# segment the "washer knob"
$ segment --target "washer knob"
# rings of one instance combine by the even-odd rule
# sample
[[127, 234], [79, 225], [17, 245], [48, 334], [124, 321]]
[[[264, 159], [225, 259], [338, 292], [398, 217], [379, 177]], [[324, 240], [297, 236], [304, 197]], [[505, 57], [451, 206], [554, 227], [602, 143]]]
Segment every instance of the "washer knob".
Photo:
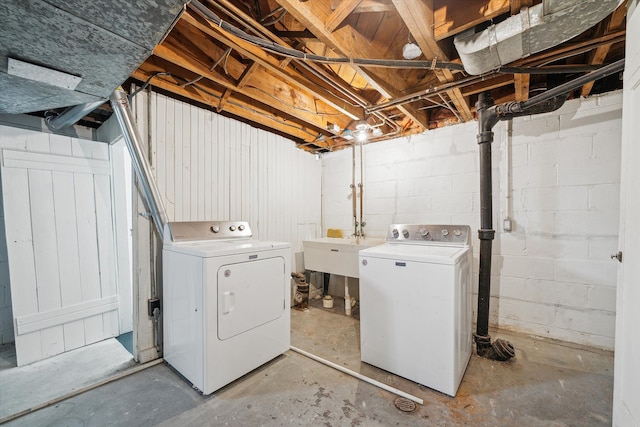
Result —
[[425, 228], [424, 227], [420, 229], [419, 232], [422, 237], [425, 237], [429, 235], [429, 231]]
[[235, 225], [231, 225], [229, 228], [229, 230], [233, 232], [234, 231], [236, 230], [236, 226]]
[[245, 226], [241, 224], [241, 225], [238, 226], [238, 230], [241, 231], [243, 231], [245, 228]]
[[220, 229], [219, 225], [214, 225], [210, 227], [210, 229], [213, 233], [217, 233], [221, 230]]
[[399, 233], [398, 229], [393, 228], [395, 229], [392, 230], [392, 234], [394, 238], [398, 238], [399, 237]]
[[461, 231], [457, 229], [456, 228], [453, 232], [454, 236], [458, 236], [457, 237], [461, 236]]
[[441, 233], [443, 237], [444, 236], [447, 236], [449, 233], [450, 232], [446, 229], [442, 229]]
[[410, 235], [409, 231], [407, 229], [403, 229], [402, 233], [404, 237], [408, 239]]

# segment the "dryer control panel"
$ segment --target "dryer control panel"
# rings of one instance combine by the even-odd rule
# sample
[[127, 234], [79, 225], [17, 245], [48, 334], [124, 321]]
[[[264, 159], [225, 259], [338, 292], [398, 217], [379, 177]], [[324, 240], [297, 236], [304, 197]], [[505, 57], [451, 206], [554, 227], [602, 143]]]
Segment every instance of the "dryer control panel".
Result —
[[387, 235], [387, 241], [391, 242], [419, 244], [429, 244], [434, 243], [447, 245], [462, 246], [470, 245], [470, 239], [471, 231], [469, 225], [437, 225], [415, 224], [392, 224], [389, 228]]
[[190, 222], [175, 222], [169, 223], [172, 237], [174, 242], [186, 241], [209, 240], [223, 239], [244, 238], [252, 237], [252, 233], [247, 221], [192, 221]]

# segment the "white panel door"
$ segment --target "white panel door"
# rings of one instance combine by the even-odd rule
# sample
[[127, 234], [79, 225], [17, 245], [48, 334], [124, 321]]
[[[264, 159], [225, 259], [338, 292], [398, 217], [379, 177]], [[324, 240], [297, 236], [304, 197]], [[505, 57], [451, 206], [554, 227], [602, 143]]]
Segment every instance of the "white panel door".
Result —
[[76, 348], [118, 335], [119, 330], [118, 319], [117, 271], [115, 252], [110, 172], [111, 167], [108, 159], [88, 158], [81, 156], [61, 155], [4, 149], [2, 153], [2, 188], [15, 335], [17, 365], [22, 366]]
[[622, 140], [621, 212], [620, 217], [620, 247], [623, 262], [619, 264], [618, 280], [614, 384], [613, 426], [627, 427], [640, 426], [640, 343], [638, 339], [638, 327], [640, 323], [640, 246], [640, 192], [637, 184], [640, 180], [640, 122], [638, 118], [640, 114], [640, 3], [636, 0], [630, 2], [627, 26], [626, 67], [624, 74], [623, 123]]

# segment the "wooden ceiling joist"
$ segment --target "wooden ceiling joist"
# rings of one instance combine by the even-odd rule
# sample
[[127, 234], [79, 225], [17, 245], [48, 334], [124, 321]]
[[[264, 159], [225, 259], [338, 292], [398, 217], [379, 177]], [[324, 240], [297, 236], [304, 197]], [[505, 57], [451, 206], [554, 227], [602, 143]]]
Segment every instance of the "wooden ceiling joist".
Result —
[[[455, 34], [475, 26], [481, 29], [543, 0], [340, 0], [199, 0], [187, 2], [186, 10], [162, 43], [131, 77], [142, 80], [163, 72], [152, 80], [152, 84], [177, 96], [290, 137], [306, 150], [332, 150], [351, 145], [342, 129], [352, 129], [358, 120], [366, 120], [384, 133], [373, 140], [384, 140], [473, 119], [475, 112], [473, 103], [478, 93], [489, 91], [496, 103], [529, 98], [529, 86], [537, 88], [552, 87], [571, 79], [587, 65], [595, 66], [624, 58], [626, 2], [605, 20], [571, 40], [505, 65], [524, 68], [521, 74], [488, 73], [481, 76], [466, 76], [461, 70], [437, 69], [429, 66], [432, 60], [459, 63], [454, 41]], [[395, 61], [403, 59], [403, 48], [408, 41], [417, 43], [422, 52], [420, 68]], [[611, 77], [603, 84], [587, 84], [581, 90], [582, 95], [621, 87], [622, 83]], [[360, 65], [355, 60], [361, 58], [381, 61], [373, 65]]]
[[[310, 0], [302, 3], [295, 0], [276, 0], [278, 4], [282, 6], [300, 22], [315, 34], [317, 38], [340, 55], [351, 58], [366, 58], [372, 54], [369, 41], [357, 32], [353, 32], [343, 26], [332, 33], [326, 29], [325, 23], [331, 13], [324, 2], [316, 0]], [[387, 69], [379, 69], [367, 70], [362, 67], [351, 65], [362, 77], [385, 97], [388, 98], [400, 96], [400, 91], [393, 84], [397, 77]], [[406, 105], [402, 107], [403, 112], [422, 128], [427, 129], [427, 118], [425, 113], [410, 105]]]
[[433, 0], [433, 14], [434, 18], [433, 28], [434, 40], [441, 40], [466, 30], [486, 21], [494, 18], [511, 10], [510, 0], [467, 0], [462, 4], [451, 7], [451, 3], [443, 0]]
[[[412, 2], [407, 2], [404, 0], [393, 0], [395, 7], [424, 54], [429, 59], [437, 58], [442, 61], [448, 61], [449, 58], [436, 42], [432, 32], [433, 24], [433, 1], [429, 0]], [[463, 121], [473, 120], [473, 115], [467, 103], [459, 89], [451, 89], [447, 94], [458, 111], [458, 113]], [[456, 80], [450, 70], [434, 70], [434, 73], [440, 82], [446, 83]]]
[[188, 11], [183, 14], [181, 19], [224, 44], [236, 50], [251, 60], [256, 62], [262, 66], [267, 70], [291, 84], [295, 84], [300, 91], [306, 91], [347, 116], [356, 120], [363, 117], [363, 112], [361, 108], [355, 107], [347, 103], [342, 99], [332, 94], [324, 88], [313, 83], [288, 70], [288, 68], [280, 68], [281, 63], [278, 59], [265, 53], [263, 50], [239, 38], [228, 33], [223, 29], [209, 23], [202, 22]]

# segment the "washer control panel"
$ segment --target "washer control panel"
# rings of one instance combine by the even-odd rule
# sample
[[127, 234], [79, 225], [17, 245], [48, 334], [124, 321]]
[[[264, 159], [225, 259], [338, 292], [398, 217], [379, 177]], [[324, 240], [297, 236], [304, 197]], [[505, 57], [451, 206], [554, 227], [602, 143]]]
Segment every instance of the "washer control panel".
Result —
[[441, 244], [458, 245], [462, 246], [470, 244], [471, 232], [469, 225], [436, 225], [414, 224], [391, 224], [386, 238], [388, 242], [409, 243], [419, 244], [422, 243], [426, 244], [431, 242]]
[[169, 224], [173, 241], [185, 241], [208, 240], [222, 239], [243, 238], [252, 237], [252, 233], [248, 223], [245, 221], [194, 221], [190, 222], [173, 222]]

